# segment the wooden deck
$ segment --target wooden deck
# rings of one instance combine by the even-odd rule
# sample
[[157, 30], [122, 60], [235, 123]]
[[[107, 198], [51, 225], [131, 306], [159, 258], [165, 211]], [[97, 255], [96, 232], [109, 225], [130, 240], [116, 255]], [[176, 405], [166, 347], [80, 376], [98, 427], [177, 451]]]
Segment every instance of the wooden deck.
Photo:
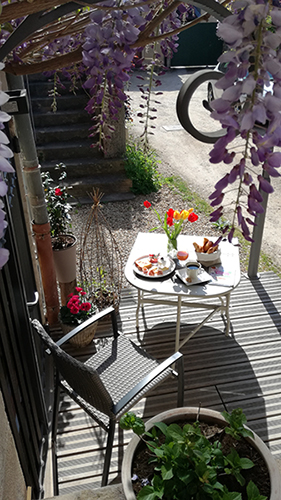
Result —
[[[273, 272], [261, 273], [260, 279], [251, 281], [244, 276], [239, 286], [232, 294], [230, 311], [231, 321], [231, 333], [229, 337], [224, 336], [224, 324], [220, 315], [215, 315], [183, 348], [185, 371], [185, 406], [203, 406], [220, 411], [226, 409], [230, 412], [233, 408], [242, 407], [247, 417], [249, 426], [267, 443], [277, 460], [281, 460], [281, 281]], [[58, 453], [59, 493], [63, 494], [87, 488], [96, 488], [100, 486], [105, 439], [105, 435], [73, 401], [63, 395], [59, 418]], [[174, 352], [176, 308], [158, 305], [145, 305], [144, 316], [140, 316], [140, 327], [138, 335], [135, 328], [136, 292], [133, 288], [123, 289], [118, 321], [119, 330], [139, 342], [153, 355], [160, 360], [167, 357]], [[141, 401], [134, 410], [146, 419], [174, 406], [176, 402], [176, 383], [171, 379], [161, 385], [147, 398]], [[123, 450], [130, 438], [130, 432], [124, 432], [117, 428], [112, 456], [109, 482], [120, 482], [120, 472]], [[184, 308], [182, 315], [181, 335], [183, 336], [198, 322], [204, 313], [198, 310]], [[110, 323], [102, 322], [98, 328], [96, 342], [102, 342], [110, 329]], [[75, 352], [81, 360], [94, 353], [94, 345]], [[71, 347], [67, 350], [74, 355]]]

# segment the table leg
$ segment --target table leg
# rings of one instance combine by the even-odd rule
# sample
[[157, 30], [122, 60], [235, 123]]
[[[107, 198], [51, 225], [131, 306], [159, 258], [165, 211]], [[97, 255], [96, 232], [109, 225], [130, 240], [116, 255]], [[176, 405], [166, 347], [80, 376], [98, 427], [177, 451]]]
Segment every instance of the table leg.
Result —
[[225, 298], [226, 302], [225, 308], [226, 320], [226, 326], [225, 335], [227, 336], [229, 335], [230, 323], [230, 316], [229, 312], [230, 300], [230, 293], [228, 293]]
[[177, 313], [176, 332], [175, 351], [176, 353], [179, 349], [180, 333], [180, 328], [181, 310], [181, 303], [182, 299], [181, 295], [178, 296]]
[[138, 299], [136, 313], [136, 328], [139, 328], [139, 311], [141, 303], [142, 296], [143, 292], [139, 290], [138, 291]]
[[[227, 336], [229, 335], [230, 323], [230, 316], [229, 312], [230, 300], [230, 292], [226, 294], [225, 295], [224, 297], [220, 297], [220, 300], [222, 304], [221, 312], [222, 316], [224, 312], [226, 319], [225, 335]], [[225, 302], [224, 300], [225, 298]]]

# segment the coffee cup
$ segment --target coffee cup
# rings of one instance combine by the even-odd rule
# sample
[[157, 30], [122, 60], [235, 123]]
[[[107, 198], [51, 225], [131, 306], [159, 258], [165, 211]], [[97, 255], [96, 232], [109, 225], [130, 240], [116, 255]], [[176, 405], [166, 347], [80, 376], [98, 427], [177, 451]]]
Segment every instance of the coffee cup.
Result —
[[196, 279], [196, 278], [200, 272], [201, 268], [201, 264], [199, 262], [195, 261], [189, 261], [188, 263], [187, 261], [186, 268], [187, 276], [191, 279], [193, 280]]

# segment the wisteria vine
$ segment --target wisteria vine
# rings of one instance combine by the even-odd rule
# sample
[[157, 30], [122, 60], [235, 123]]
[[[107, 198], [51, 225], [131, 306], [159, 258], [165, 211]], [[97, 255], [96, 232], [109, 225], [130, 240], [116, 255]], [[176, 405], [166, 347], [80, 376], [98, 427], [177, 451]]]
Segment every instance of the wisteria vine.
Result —
[[[281, 9], [272, 5], [272, 1], [262, 0], [235, 0], [232, 4], [232, 15], [226, 18], [218, 27], [217, 34], [225, 41], [229, 48], [218, 60], [223, 63], [227, 63], [227, 72], [215, 85], [223, 91], [221, 97], [212, 102], [212, 117], [220, 122], [227, 133], [216, 142], [210, 154], [210, 163], [217, 163], [234, 164], [229, 172], [216, 183], [214, 192], [210, 195], [211, 205], [216, 208], [211, 215], [211, 222], [217, 221], [224, 213], [223, 201], [226, 193], [231, 189], [231, 184], [238, 182], [232, 222], [224, 229], [230, 242], [237, 228], [246, 240], [253, 241], [250, 229], [255, 223], [255, 217], [264, 211], [262, 204], [263, 198], [262, 193], [272, 193], [273, 189], [269, 178], [281, 176], [278, 170], [281, 164], [281, 152], [274, 152], [274, 147], [281, 147], [281, 56]], [[243, 140], [243, 151], [239, 158], [231, 144], [239, 134]], [[247, 203], [243, 200], [247, 197]]]
[[[140, 6], [132, 6], [131, 1], [109, 0], [102, 5], [111, 9], [91, 12], [90, 17], [91, 22], [85, 30], [86, 41], [83, 45], [83, 62], [87, 70], [88, 78], [84, 86], [89, 92], [91, 97], [86, 108], [93, 118], [93, 125], [91, 129], [91, 136], [97, 139], [92, 142], [104, 151], [104, 140], [109, 138], [114, 129], [114, 123], [118, 118], [118, 112], [127, 99], [125, 85], [130, 78], [130, 71], [136, 66], [144, 68], [137, 59], [137, 54], [142, 48], [133, 46], [140, 33], [144, 31], [146, 25], [154, 16], [153, 4], [143, 2]], [[181, 5], [178, 10], [171, 12], [160, 25], [157, 29], [162, 34], [174, 29], [179, 28], [185, 16], [194, 12], [193, 8], [187, 5]], [[154, 49], [155, 58], [150, 69], [149, 85], [144, 89], [141, 84], [142, 97], [146, 102], [147, 115], [145, 119], [144, 136], [148, 130], [148, 119], [155, 120], [154, 116], [149, 116], [152, 77], [155, 65], [160, 66], [160, 54]], [[177, 50], [177, 34], [160, 41], [160, 50], [164, 56], [168, 57]], [[163, 0], [161, 9], [158, 3], [154, 10], [158, 11], [167, 7], [168, 2]], [[155, 78], [157, 87], [160, 79]], [[144, 113], [140, 113], [140, 118], [144, 118]]]

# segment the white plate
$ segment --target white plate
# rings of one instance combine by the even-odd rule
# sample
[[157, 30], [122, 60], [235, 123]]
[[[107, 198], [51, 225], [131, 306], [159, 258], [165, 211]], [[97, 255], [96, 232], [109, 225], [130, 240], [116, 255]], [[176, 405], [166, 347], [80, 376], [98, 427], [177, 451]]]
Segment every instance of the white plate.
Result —
[[186, 286], [190, 286], [195, 285], [207, 283], [212, 280], [211, 276], [205, 271], [201, 269], [198, 274], [197, 277], [190, 282], [186, 281], [187, 276], [188, 276], [186, 268], [184, 268], [176, 271], [176, 275]]
[[[168, 261], [169, 267], [167, 270], [163, 271], [163, 275], [156, 275], [150, 276], [146, 274], [139, 270], [135, 264], [133, 264], [133, 269], [135, 273], [139, 276], [143, 278], [156, 279], [161, 279], [164, 277], [166, 277], [171, 274], [175, 270], [176, 266], [176, 264], [171, 257], [167, 256], [166, 258]], [[145, 259], [149, 258], [149, 255], [144, 255], [134, 260], [138, 260]], [[158, 266], [160, 270], [161, 269], [159, 265], [157, 263], [153, 263], [152, 266]]]

